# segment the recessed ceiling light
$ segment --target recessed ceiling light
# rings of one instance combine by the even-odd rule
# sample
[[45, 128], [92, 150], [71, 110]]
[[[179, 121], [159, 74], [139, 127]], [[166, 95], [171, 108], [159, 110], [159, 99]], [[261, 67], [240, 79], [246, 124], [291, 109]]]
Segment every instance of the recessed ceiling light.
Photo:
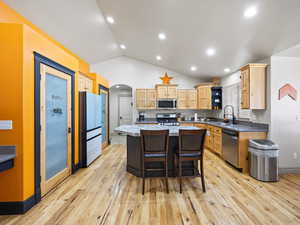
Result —
[[197, 69], [197, 67], [195, 66], [191, 66], [190, 69], [192, 71], [196, 71]]
[[224, 72], [229, 73], [231, 71], [230, 68], [226, 68], [225, 67]]
[[120, 47], [121, 49], [125, 50], [126, 48], [127, 47], [123, 44], [121, 44]]
[[115, 22], [113, 17], [109, 16], [106, 18], [107, 20], [110, 24], [114, 24], [114, 22]]
[[120, 88], [120, 86], [118, 85], [116, 85], [116, 88]]
[[250, 18], [254, 17], [257, 13], [257, 8], [254, 6], [247, 8], [244, 12], [244, 17], [246, 18]]
[[158, 37], [160, 40], [165, 40], [166, 38], [166, 34], [164, 33], [160, 33], [159, 32]]
[[216, 51], [214, 48], [209, 48], [206, 50], [206, 54], [209, 56], [211, 56], [215, 55]]
[[158, 61], [161, 61], [162, 59], [163, 58], [159, 55], [157, 55], [156, 58]]

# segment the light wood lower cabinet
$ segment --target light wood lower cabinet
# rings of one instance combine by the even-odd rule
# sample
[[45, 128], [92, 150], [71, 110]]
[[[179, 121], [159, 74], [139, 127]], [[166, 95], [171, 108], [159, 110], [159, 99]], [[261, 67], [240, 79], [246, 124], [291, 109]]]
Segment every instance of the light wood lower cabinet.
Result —
[[243, 173], [248, 173], [249, 171], [249, 153], [248, 151], [249, 139], [266, 139], [267, 137], [267, 133], [265, 132], [240, 132], [239, 135], [239, 142], [238, 147], [239, 151], [238, 162], [238, 167], [241, 168]]
[[[238, 168], [240, 168], [244, 174], [249, 172], [249, 154], [248, 149], [249, 139], [266, 139], [267, 137], [267, 133], [265, 132], [239, 132], [238, 145]], [[207, 129], [207, 134], [205, 138], [205, 148], [217, 154], [222, 158], [222, 128], [205, 124], [195, 123], [194, 124], [190, 123], [189, 122], [188, 126], [193, 126], [201, 128]], [[182, 126], [183, 126], [187, 125], [183, 123]]]
[[154, 89], [136, 89], [136, 108], [139, 109], [156, 109], [156, 90]]
[[222, 129], [214, 126], [203, 124], [194, 124], [194, 126], [201, 128], [207, 129], [207, 133], [205, 139], [205, 148], [209, 149], [211, 151], [220, 155], [221, 157], [222, 153]]

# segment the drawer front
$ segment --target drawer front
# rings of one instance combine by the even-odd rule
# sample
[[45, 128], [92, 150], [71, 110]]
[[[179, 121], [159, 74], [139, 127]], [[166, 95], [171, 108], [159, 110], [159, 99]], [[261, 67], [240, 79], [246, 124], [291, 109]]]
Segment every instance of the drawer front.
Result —
[[197, 127], [207, 129], [207, 125], [205, 124], [193, 124]]
[[180, 126], [194, 126], [194, 124], [192, 123], [180, 123]]

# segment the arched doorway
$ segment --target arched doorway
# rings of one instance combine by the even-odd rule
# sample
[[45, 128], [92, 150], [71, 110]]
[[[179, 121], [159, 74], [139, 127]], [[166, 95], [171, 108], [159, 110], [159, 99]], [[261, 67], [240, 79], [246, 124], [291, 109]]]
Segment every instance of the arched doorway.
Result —
[[117, 84], [119, 85], [115, 85], [110, 88], [110, 122], [111, 142], [112, 144], [117, 143], [124, 143], [124, 138], [119, 136], [114, 133], [114, 129], [119, 126], [122, 125], [129, 125], [133, 123], [133, 98], [132, 89], [130, 86], [122, 84]]

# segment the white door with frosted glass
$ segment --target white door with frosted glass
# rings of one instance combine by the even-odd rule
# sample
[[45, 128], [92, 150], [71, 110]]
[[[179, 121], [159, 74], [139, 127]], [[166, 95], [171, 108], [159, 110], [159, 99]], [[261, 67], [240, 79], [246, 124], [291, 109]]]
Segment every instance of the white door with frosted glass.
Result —
[[41, 111], [41, 180], [41, 194], [43, 196], [67, 177], [71, 174], [71, 78], [69, 75], [48, 66], [41, 64]]
[[119, 125], [131, 125], [132, 123], [132, 97], [130, 96], [119, 96], [119, 105], [118, 103], [119, 109]]

